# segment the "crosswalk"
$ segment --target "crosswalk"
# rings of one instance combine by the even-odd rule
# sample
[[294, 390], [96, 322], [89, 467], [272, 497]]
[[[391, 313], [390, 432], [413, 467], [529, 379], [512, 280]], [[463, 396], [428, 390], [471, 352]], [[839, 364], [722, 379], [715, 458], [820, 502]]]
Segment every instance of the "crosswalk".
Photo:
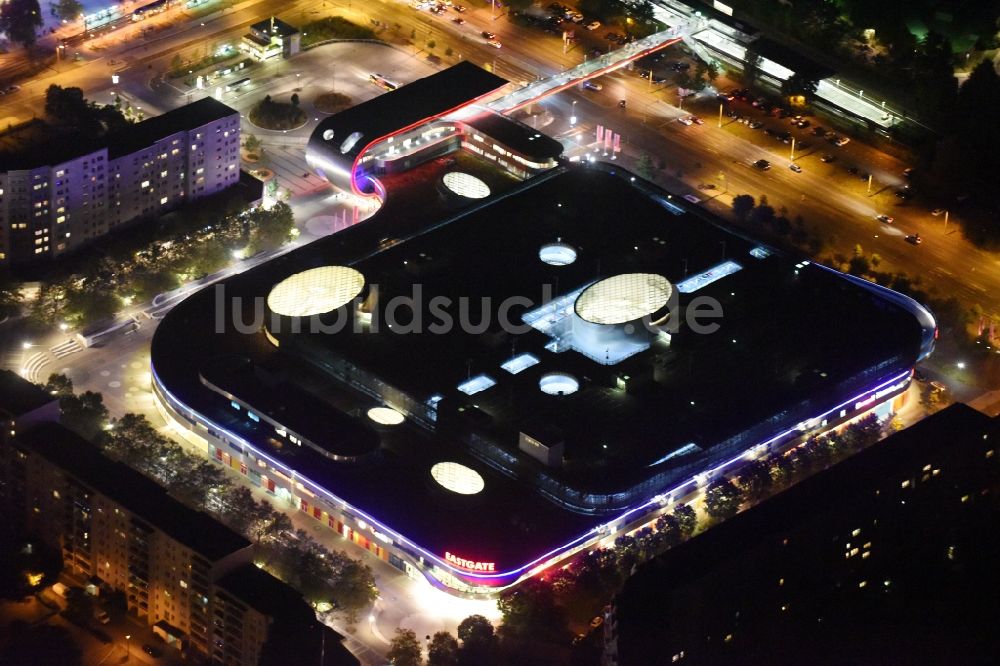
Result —
[[83, 346], [75, 338], [71, 338], [62, 343], [51, 348], [50, 351], [57, 359], [63, 358], [70, 355], [83, 350]]

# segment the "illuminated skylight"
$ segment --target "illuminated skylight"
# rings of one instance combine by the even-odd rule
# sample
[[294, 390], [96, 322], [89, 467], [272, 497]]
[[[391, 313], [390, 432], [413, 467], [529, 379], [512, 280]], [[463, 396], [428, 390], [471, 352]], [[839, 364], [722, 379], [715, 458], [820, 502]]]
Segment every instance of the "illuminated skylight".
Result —
[[448, 490], [459, 494], [468, 495], [476, 494], [482, 491], [485, 485], [483, 478], [478, 472], [464, 465], [454, 462], [441, 462], [434, 465], [431, 469], [431, 475], [438, 484]]
[[571, 246], [561, 243], [551, 243], [542, 246], [539, 251], [539, 257], [541, 261], [547, 264], [557, 266], [563, 266], [571, 264], [577, 259], [577, 251]]
[[628, 273], [618, 275], [596, 282], [581, 293], [574, 306], [576, 314], [585, 321], [597, 324], [608, 325], [622, 324], [634, 321], [655, 313], [666, 305], [672, 293], [672, 287], [668, 280], [660, 275], [645, 273]]
[[530, 353], [522, 353], [511, 358], [501, 364], [501, 368], [512, 374], [517, 374], [522, 371], [539, 363], [539, 359]]
[[393, 409], [388, 407], [376, 407], [368, 410], [367, 415], [372, 421], [381, 425], [393, 426], [398, 425], [404, 422], [404, 416], [400, 413]]
[[468, 395], [472, 395], [485, 390], [497, 384], [492, 378], [484, 374], [480, 374], [464, 382], [458, 386], [458, 390]]
[[303, 317], [330, 312], [348, 303], [360, 293], [365, 283], [363, 275], [352, 268], [341, 266], [325, 266], [294, 274], [274, 286], [268, 296], [267, 303], [269, 309], [276, 314], [291, 317]]
[[554, 372], [543, 375], [539, 382], [539, 387], [542, 392], [551, 395], [568, 395], [576, 392], [579, 388], [579, 383], [574, 377], [568, 374], [560, 372]]
[[479, 199], [484, 198], [490, 195], [490, 189], [487, 184], [480, 179], [464, 172], [449, 172], [444, 175], [442, 180], [446, 188], [455, 194], [466, 198], [475, 199]]

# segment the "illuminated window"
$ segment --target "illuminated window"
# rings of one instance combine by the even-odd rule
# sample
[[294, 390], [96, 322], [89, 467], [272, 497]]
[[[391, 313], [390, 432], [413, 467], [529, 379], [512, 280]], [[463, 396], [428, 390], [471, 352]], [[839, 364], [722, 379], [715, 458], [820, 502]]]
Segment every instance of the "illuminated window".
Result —
[[143, 188], [144, 189], [149, 187], [150, 183], [148, 180], [145, 180], [141, 182], [141, 188]]

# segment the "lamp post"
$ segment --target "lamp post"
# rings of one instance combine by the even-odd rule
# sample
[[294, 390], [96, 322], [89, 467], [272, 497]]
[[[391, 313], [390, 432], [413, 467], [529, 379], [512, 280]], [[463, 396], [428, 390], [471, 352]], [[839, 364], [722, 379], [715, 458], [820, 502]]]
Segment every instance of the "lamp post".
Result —
[[723, 109], [723, 105], [721, 102], [719, 105], [719, 112], [718, 127], [721, 128], [722, 126]]
[[872, 174], [869, 173], [868, 177], [867, 192], [869, 194], [871, 193], [871, 189], [873, 177]]
[[130, 634], [126, 634], [125, 636], [126, 642], [126, 659], [127, 661], [130, 657], [130, 638], [131, 638]]
[[944, 214], [944, 231], [946, 232], [949, 219], [949, 211], [946, 210]]
[[791, 142], [790, 157], [790, 161], [794, 161], [795, 157], [794, 153], [795, 149], [795, 144], [796, 140], [795, 137], [792, 137]]

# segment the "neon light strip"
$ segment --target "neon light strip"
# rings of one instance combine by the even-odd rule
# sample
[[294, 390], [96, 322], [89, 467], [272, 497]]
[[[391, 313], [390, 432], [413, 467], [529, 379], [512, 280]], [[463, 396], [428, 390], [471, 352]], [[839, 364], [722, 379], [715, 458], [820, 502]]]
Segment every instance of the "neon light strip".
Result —
[[[205, 425], [209, 425], [236, 440], [246, 448], [278, 467], [288, 470], [286, 476], [307, 482], [329, 498], [332, 502], [341, 504], [390, 535], [394, 539], [418, 551], [430, 560], [459, 577], [493, 580], [518, 576], [558, 554], [570, 549], [601, 530], [603, 526], [599, 526], [517, 568], [506, 572], [486, 574], [475, 573], [455, 568], [437, 556], [401, 535], [352, 505], [336, 496], [318, 484], [262, 452], [241, 437], [218, 425], [180, 402], [163, 384], [151, 362], [151, 373], [156, 384], [174, 404], [187, 411], [191, 416], [200, 418]], [[693, 484], [697, 485], [697, 479], [693, 477], [668, 491], [659, 493], [652, 499], [623, 513], [604, 525], [622, 524], [627, 517], [659, 503], [659, 496], [672, 495]], [[819, 420], [869, 395], [913, 375], [912, 369], [897, 375], [817, 416], [814, 420]], [[750, 447], [736, 456], [707, 471], [700, 472], [697, 476], [710, 476], [745, 457], [747, 452], [760, 447], [769, 445], [798, 431], [793, 427], [765, 441]]]

